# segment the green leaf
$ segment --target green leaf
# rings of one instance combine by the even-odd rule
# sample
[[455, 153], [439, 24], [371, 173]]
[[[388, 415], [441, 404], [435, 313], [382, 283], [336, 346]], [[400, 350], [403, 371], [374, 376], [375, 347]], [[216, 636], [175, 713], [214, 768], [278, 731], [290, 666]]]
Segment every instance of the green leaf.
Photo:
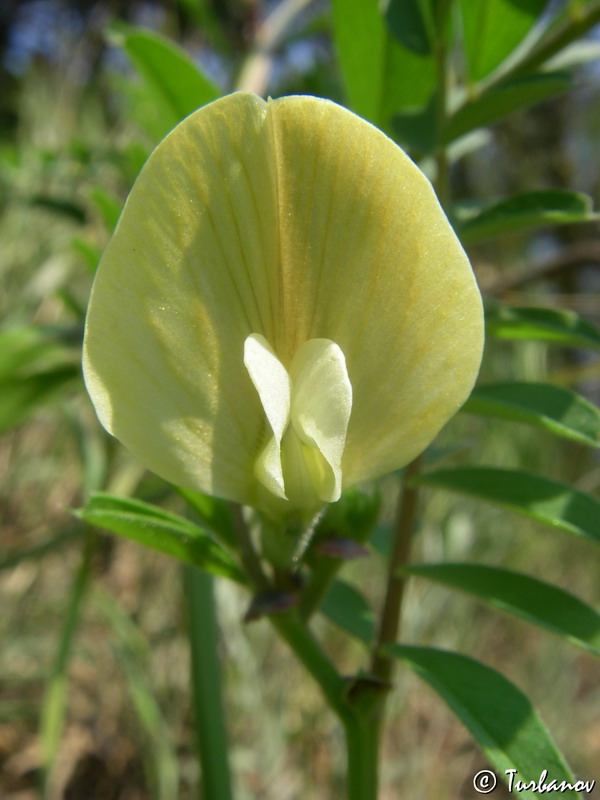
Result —
[[447, 143], [477, 128], [490, 125], [517, 111], [524, 109], [568, 90], [572, 84], [572, 79], [568, 73], [551, 72], [520, 77], [495, 86], [459, 108], [449, 121], [443, 135], [443, 141]]
[[389, 131], [393, 114], [405, 109], [421, 108], [427, 104], [434, 90], [436, 82], [435, 64], [432, 57], [418, 55], [400, 46], [390, 35], [386, 33], [382, 53], [382, 75], [378, 117], [380, 126]]
[[350, 107], [357, 113], [388, 130], [392, 114], [404, 108], [419, 108], [426, 103], [433, 90], [435, 82], [435, 68], [432, 58], [418, 55], [400, 46], [391, 36], [386, 28], [376, 0], [333, 0], [334, 41]]
[[414, 484], [444, 489], [468, 495], [496, 504], [568, 532], [587, 537], [598, 544], [600, 540], [600, 502], [588, 494], [576, 490], [565, 484], [522, 471], [479, 466], [450, 468], [423, 474], [413, 479]]
[[473, 2], [473, 0], [460, 0], [460, 5], [463, 23], [464, 41], [470, 77], [476, 82], [485, 77], [503, 62], [523, 40], [530, 30], [547, 4], [547, 0], [485, 0], [485, 2]]
[[320, 608], [321, 612], [340, 628], [369, 647], [373, 643], [375, 632], [375, 624], [374, 615], [372, 610], [363, 596], [355, 587], [343, 581], [339, 580], [333, 583]]
[[245, 582], [244, 574], [226, 551], [200, 527], [179, 516], [142, 501], [118, 497], [103, 493], [95, 493], [83, 509], [74, 513], [88, 523], [149, 547], [216, 575], [224, 576], [241, 583]]
[[486, 333], [498, 339], [513, 340], [536, 340], [549, 342], [571, 347], [587, 347], [600, 350], [600, 328], [587, 321], [574, 312], [545, 308], [526, 307], [516, 308], [498, 305], [491, 305], [486, 308]]
[[412, 566], [401, 570], [405, 573], [425, 578], [476, 596], [492, 606], [511, 613], [562, 637], [600, 657], [600, 615], [591, 607], [567, 591], [523, 574], [501, 568], [464, 563], [450, 564], [440, 564]]
[[383, 85], [386, 32], [376, 2], [372, 0], [333, 0], [333, 25], [334, 41], [350, 107], [357, 113], [375, 123], [379, 120]]
[[190, 56], [180, 47], [158, 33], [120, 24], [114, 37], [127, 54], [138, 71], [144, 79], [156, 107], [156, 116], [160, 123], [163, 135], [173, 128], [180, 120], [201, 106], [215, 99], [220, 95], [220, 91], [201, 71]]
[[580, 395], [568, 389], [548, 384], [536, 383], [507, 382], [477, 386], [461, 410], [468, 413], [505, 419], [545, 429], [557, 435], [596, 447], [600, 446], [600, 410]]
[[200, 522], [223, 543], [234, 549], [238, 546], [233, 518], [229, 505], [226, 501], [192, 490], [176, 487], [178, 492], [197, 516]]
[[[541, 774], [547, 769], [548, 780], [565, 781], [574, 787], [576, 782], [573, 776], [547, 730], [533, 708], [528, 698], [513, 684], [492, 668], [460, 654], [424, 647], [392, 645], [385, 649], [415, 672], [435, 690], [474, 736], [494, 768], [505, 779], [505, 770], [518, 770], [514, 778], [526, 783], [532, 782], [537, 786]], [[560, 797], [581, 798], [577, 790], [584, 788], [579, 781], [577, 788], [560, 792]], [[524, 789], [517, 796], [535, 800], [537, 793]]]
[[389, 29], [394, 36], [405, 48], [421, 55], [427, 55], [431, 54], [434, 42], [433, 23], [431, 12], [430, 0], [385, 0], [383, 4], [383, 11], [385, 20]]
[[573, 223], [594, 220], [598, 216], [593, 213], [591, 197], [582, 193], [562, 190], [542, 190], [517, 195], [486, 208], [469, 219], [459, 227], [458, 232], [464, 244], [472, 244], [504, 234], [540, 226]]

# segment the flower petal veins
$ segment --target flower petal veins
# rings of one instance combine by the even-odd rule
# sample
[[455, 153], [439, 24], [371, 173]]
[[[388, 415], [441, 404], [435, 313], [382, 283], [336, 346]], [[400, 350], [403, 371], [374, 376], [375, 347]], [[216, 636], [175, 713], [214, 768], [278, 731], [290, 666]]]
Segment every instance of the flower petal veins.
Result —
[[468, 259], [424, 174], [390, 138], [346, 109], [330, 101], [303, 95], [265, 101], [249, 92], [235, 92], [201, 108], [181, 122], [155, 149], [135, 182], [97, 272], [86, 318], [83, 364], [86, 384], [101, 423], [144, 465], [172, 483], [260, 508], [272, 500], [293, 512], [336, 500], [343, 489], [400, 468], [424, 449], [468, 397], [479, 368], [483, 344], [483, 305]]

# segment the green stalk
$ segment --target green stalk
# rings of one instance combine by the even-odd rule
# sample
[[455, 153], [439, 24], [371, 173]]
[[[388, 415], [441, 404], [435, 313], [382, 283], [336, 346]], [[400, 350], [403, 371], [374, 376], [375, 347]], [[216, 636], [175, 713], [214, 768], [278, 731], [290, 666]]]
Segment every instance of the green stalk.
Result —
[[90, 582], [92, 557], [95, 549], [96, 536], [86, 529], [81, 563], [73, 581], [58, 648], [49, 679], [46, 685], [42, 704], [40, 726], [40, 735], [42, 755], [42, 798], [48, 798], [50, 791], [53, 765], [57, 754], [66, 716], [68, 680], [68, 668], [72, 654], [74, 641], [82, 610], [84, 598]]
[[[327, 701], [342, 720], [349, 711], [344, 698], [346, 683], [322, 649], [305, 622], [295, 608], [287, 612], [270, 614], [269, 621], [319, 685]], [[242, 562], [256, 591], [263, 592], [273, 588], [263, 569], [258, 555], [255, 549], [245, 520], [239, 506], [232, 506], [237, 540]]]
[[396, 641], [398, 634], [406, 579], [399, 574], [400, 569], [408, 563], [413, 532], [415, 523], [418, 499], [417, 490], [410, 485], [410, 480], [419, 472], [420, 458], [416, 458], [406, 469], [399, 501], [394, 534], [393, 549], [389, 561], [387, 586], [379, 628], [371, 665], [371, 674], [386, 684], [391, 680], [396, 660], [382, 652], [383, 647]]
[[300, 618], [294, 609], [286, 612], [269, 615], [269, 620], [319, 686], [331, 709], [345, 722], [347, 717], [351, 716], [351, 710], [345, 698], [346, 682], [324, 652], [308, 627]]
[[[318, 685], [327, 703], [343, 725], [347, 744], [347, 800], [377, 800], [378, 782], [378, 721], [373, 712], [373, 687], [366, 687], [367, 691], [361, 691], [360, 682], [356, 692], [352, 692], [353, 684], [341, 676], [314, 636], [300, 610], [296, 608], [285, 612], [270, 614], [269, 620], [275, 629]], [[270, 585], [255, 551], [243, 516], [238, 509], [235, 515], [236, 532], [244, 565], [251, 576], [257, 590], [264, 591], [269, 589]], [[380, 688], [375, 688], [376, 696], [380, 694]]]
[[328, 704], [338, 717], [344, 727], [347, 757], [347, 800], [377, 800], [378, 788], [378, 725], [371, 708], [366, 705], [354, 704], [348, 692], [351, 686], [337, 671], [312, 634], [307, 625], [294, 611], [271, 615], [270, 620], [272, 624], [313, 678], [318, 684]]
[[348, 788], [348, 800], [378, 800], [378, 782], [379, 727], [376, 721], [370, 723], [364, 714], [353, 719], [351, 724], [345, 724], [345, 730], [348, 766], [347, 784]]
[[[377, 738], [367, 723], [369, 717], [362, 714], [362, 709], [354, 706], [348, 696], [349, 683], [341, 676], [314, 636], [298, 608], [286, 612], [270, 614], [269, 619], [271, 624], [319, 686], [326, 702], [342, 723], [346, 734], [348, 761], [347, 783], [348, 789], [348, 800], [377, 800]], [[270, 586], [253, 546], [246, 524], [238, 507], [234, 515], [237, 536], [243, 562], [258, 591], [268, 590]]]
[[190, 645], [193, 695], [198, 752], [202, 771], [202, 800], [233, 800], [228, 755], [228, 746], [220, 682], [221, 667], [218, 656], [218, 630], [212, 577], [197, 569], [185, 566], [183, 570], [184, 587], [188, 618], [188, 633]]

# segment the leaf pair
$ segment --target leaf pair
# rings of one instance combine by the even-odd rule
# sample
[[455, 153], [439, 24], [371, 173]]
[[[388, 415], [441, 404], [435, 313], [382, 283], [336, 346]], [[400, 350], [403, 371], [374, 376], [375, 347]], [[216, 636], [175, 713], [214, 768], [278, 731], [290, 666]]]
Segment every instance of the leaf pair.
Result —
[[[175, 514], [163, 510], [156, 506], [137, 500], [122, 498], [103, 493], [93, 494], [84, 508], [75, 514], [89, 524], [106, 530], [178, 559], [215, 575], [219, 575], [241, 583], [246, 583], [245, 576], [233, 558], [206, 529]], [[208, 510], [214, 520], [218, 518], [219, 511], [215, 508]], [[210, 501], [213, 506], [219, 505], [219, 501]]]
[[[476, 82], [485, 78], [505, 61], [530, 32], [547, 4], [547, 0], [487, 0], [483, 3], [470, 0], [460, 0], [459, 4], [465, 53], [470, 79]], [[421, 55], [432, 55], [438, 39], [444, 36], [443, 26], [446, 21], [442, 16], [448, 5], [441, 0], [387, 0], [384, 5], [384, 15], [390, 31], [405, 48]]]

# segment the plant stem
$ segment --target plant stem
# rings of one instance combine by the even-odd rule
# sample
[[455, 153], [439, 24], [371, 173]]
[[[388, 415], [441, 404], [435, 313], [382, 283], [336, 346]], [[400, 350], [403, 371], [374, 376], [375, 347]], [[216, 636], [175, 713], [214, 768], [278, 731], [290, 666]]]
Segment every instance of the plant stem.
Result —
[[350, 721], [353, 712], [347, 702], [345, 695], [347, 684], [323, 650], [308, 627], [300, 618], [295, 610], [269, 615], [269, 620], [319, 686], [329, 705], [343, 722]]
[[[269, 615], [269, 621], [318, 685], [331, 710], [337, 715], [345, 730], [347, 748], [348, 770], [347, 774], [348, 800], [377, 800], [377, 786], [378, 722], [373, 713], [373, 705], [360, 704], [364, 696], [358, 691], [356, 704], [348, 694], [352, 684], [341, 676], [314, 636], [298, 609], [294, 609]], [[242, 561], [257, 590], [268, 590], [270, 585], [252, 543], [247, 525], [239, 507], [234, 507], [233, 511]], [[218, 798], [230, 796], [205, 794], [207, 799]]]
[[378, 774], [379, 728], [377, 721], [370, 722], [368, 718], [358, 716], [351, 723], [344, 726], [346, 738], [348, 771], [347, 778], [348, 791], [347, 796], [348, 800], [377, 800], [378, 794]]
[[421, 458], [419, 457], [407, 466], [399, 501], [395, 528], [394, 543], [388, 569], [388, 579], [381, 620], [371, 665], [371, 673], [386, 684], [391, 680], [395, 660], [381, 652], [382, 646], [395, 642], [398, 634], [405, 583], [406, 579], [399, 574], [400, 569], [408, 563], [409, 555], [418, 502], [418, 490], [410, 485], [410, 481], [419, 471]]
[[324, 652], [304, 621], [300, 619], [296, 610], [270, 615], [270, 621], [320, 687], [322, 692], [330, 707], [336, 714], [344, 727], [346, 741], [347, 761], [347, 800], [377, 800], [378, 784], [378, 722], [373, 713], [373, 707], [353, 705], [347, 693], [350, 685], [338, 672]]
[[198, 750], [202, 769], [202, 797], [206, 800], [233, 800], [228, 755], [228, 747], [220, 680], [221, 667], [218, 656], [218, 630], [212, 577], [196, 568], [185, 566], [183, 572], [188, 618], [188, 629], [190, 645], [193, 694]]
[[322, 560], [315, 569], [308, 584], [302, 594], [299, 605], [299, 612], [303, 620], [308, 621], [311, 617], [320, 607], [336, 575], [340, 568], [344, 563], [342, 559], [332, 558], [327, 558]]
[[58, 648], [52, 670], [45, 689], [41, 712], [40, 735], [42, 754], [42, 798], [48, 797], [50, 793], [53, 766], [58, 750], [63, 729], [67, 706], [68, 669], [73, 650], [75, 636], [82, 612], [83, 604], [92, 576], [92, 561], [98, 537], [86, 526], [84, 533], [83, 549], [81, 563], [73, 581]]

